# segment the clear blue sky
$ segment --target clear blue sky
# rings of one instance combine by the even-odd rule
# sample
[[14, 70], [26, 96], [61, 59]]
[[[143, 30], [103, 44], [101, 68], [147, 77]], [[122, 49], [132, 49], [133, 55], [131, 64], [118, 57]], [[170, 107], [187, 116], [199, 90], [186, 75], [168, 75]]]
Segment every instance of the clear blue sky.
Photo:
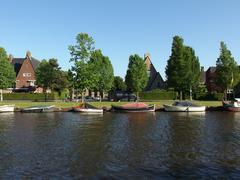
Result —
[[53, 57], [58, 59], [61, 67], [66, 70], [70, 68], [68, 46], [75, 43], [75, 38], [78, 33], [85, 32], [92, 36], [96, 42], [96, 48], [102, 49], [103, 53], [111, 59], [114, 69], [115, 74], [124, 77], [127, 68], [129, 55], [137, 53], [142, 56], [146, 51], [151, 54], [153, 64], [163, 77], [165, 77], [165, 67], [171, 51], [172, 36], [179, 35], [183, 37], [186, 44], [193, 47], [200, 59], [201, 65], [207, 68], [214, 65], [219, 54], [220, 41], [224, 40], [239, 64], [240, 62], [240, 0], [234, 0], [156, 0], [87, 0], [83, 1], [65, 0], [43, 0], [39, 1], [27, 0], [7, 0], [0, 3], [1, 8], [0, 13], [1, 20], [0, 25], [0, 45], [15, 57], [24, 57], [27, 50], [31, 51], [33, 56], [38, 59], [48, 59]]

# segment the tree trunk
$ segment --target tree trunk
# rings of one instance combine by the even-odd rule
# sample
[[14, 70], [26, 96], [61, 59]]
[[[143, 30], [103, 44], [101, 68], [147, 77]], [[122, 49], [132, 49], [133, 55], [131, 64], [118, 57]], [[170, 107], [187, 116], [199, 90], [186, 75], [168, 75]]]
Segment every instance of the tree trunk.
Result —
[[224, 100], [227, 100], [227, 90], [225, 88], [224, 93]]
[[180, 89], [180, 98], [179, 96], [181, 102], [182, 100], [182, 91]]
[[85, 99], [84, 95], [84, 91], [82, 91], [81, 96], [81, 102], [84, 103], [84, 99]]
[[190, 86], [190, 101], [192, 101], [192, 88]]
[[3, 101], [3, 91], [4, 90], [0, 89], [0, 101]]

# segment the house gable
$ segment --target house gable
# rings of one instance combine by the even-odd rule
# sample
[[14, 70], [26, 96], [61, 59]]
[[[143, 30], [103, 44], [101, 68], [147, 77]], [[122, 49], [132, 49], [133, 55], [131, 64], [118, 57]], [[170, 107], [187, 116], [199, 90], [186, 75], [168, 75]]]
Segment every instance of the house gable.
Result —
[[147, 73], [149, 78], [148, 81], [147, 85], [145, 89], [146, 91], [150, 91], [154, 89], [164, 89], [165, 87], [165, 83], [159, 72], [158, 73], [151, 61], [150, 56], [148, 53], [144, 55], [145, 65], [146, 63], [147, 69]]
[[35, 72], [32, 64], [30, 59], [28, 58], [26, 58], [23, 62], [17, 75], [16, 80], [16, 88], [21, 88], [25, 87], [34, 86], [35, 80], [36, 82]]

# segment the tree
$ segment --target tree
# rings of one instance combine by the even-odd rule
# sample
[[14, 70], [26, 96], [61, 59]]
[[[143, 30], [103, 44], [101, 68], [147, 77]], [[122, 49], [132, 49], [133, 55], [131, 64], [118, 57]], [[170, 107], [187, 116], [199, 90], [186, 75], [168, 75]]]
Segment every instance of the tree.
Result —
[[138, 93], [144, 89], [146, 87], [148, 78], [147, 72], [147, 68], [143, 58], [142, 58], [136, 54], [135, 55], [131, 55], [129, 58], [129, 61], [127, 73], [125, 78], [126, 86], [127, 84], [127, 89], [134, 92], [137, 92], [137, 99], [138, 97]]
[[120, 76], [115, 76], [114, 78], [112, 90], [115, 91], [125, 91], [127, 87], [126, 86], [125, 82], [123, 80]]
[[232, 56], [230, 50], [228, 50], [226, 44], [223, 42], [221, 42], [220, 45], [220, 55], [216, 62], [216, 71], [217, 77], [216, 81], [217, 85], [223, 89], [224, 91], [224, 98], [226, 98], [227, 94], [227, 89], [232, 88], [239, 83], [239, 77], [240, 79], [239, 72], [239, 68], [236, 62]]
[[93, 75], [95, 78], [96, 82], [94, 82], [94, 89], [100, 92], [102, 98], [102, 94], [105, 92], [109, 92], [111, 89], [113, 85], [114, 76], [113, 69], [111, 62], [108, 57], [103, 55], [101, 51], [102, 50], [95, 50], [92, 54], [90, 58], [89, 65], [90, 67], [92, 64], [93, 70]]
[[0, 47], [0, 100], [3, 101], [3, 99], [2, 90], [7, 88], [12, 87], [13, 84], [15, 80], [16, 76], [16, 75], [14, 71], [13, 67], [8, 60], [7, 54], [5, 50], [5, 49]]
[[167, 83], [167, 84], [169, 88], [173, 88], [180, 93], [180, 100], [182, 100], [182, 92], [190, 90], [190, 99], [192, 99], [191, 96], [192, 89], [196, 89], [199, 83], [200, 77], [200, 66], [198, 57], [196, 57], [194, 50], [190, 47], [184, 45], [183, 43], [183, 39], [179, 36], [175, 36], [173, 39], [171, 56], [170, 57], [167, 63], [166, 69]]
[[83, 102], [85, 93], [86, 89], [90, 89], [94, 87], [95, 85], [94, 83], [96, 82], [95, 78], [96, 76], [92, 73], [94, 69], [92, 65], [88, 63], [89, 60], [91, 55], [95, 48], [94, 47], [94, 41], [92, 37], [85, 33], [81, 33], [77, 35], [76, 40], [76, 44], [74, 45], [69, 46], [70, 56], [71, 54], [70, 62], [74, 62], [74, 66], [73, 64], [72, 69], [73, 76], [75, 83], [75, 88], [77, 88], [82, 94], [82, 100]]
[[67, 74], [63, 71], [61, 69], [58, 64], [57, 59], [53, 59], [54, 58], [48, 60], [42, 60], [40, 64], [38, 66], [36, 70], [36, 80], [37, 84], [43, 87], [44, 93], [49, 87], [52, 91], [56, 91], [59, 93], [65, 88], [66, 88], [68, 83], [67, 78]]
[[195, 52], [194, 52], [193, 48], [187, 46], [184, 50], [184, 59], [186, 68], [185, 77], [185, 85], [184, 89], [187, 90], [189, 89], [190, 91], [190, 100], [192, 100], [192, 89], [195, 90], [198, 88], [200, 80], [200, 65], [198, 57], [195, 56]]

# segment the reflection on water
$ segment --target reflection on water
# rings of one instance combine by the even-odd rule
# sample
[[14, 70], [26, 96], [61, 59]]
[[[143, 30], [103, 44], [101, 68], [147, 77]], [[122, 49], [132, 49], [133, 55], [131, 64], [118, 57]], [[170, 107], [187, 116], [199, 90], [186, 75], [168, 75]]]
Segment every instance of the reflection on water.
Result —
[[240, 113], [220, 112], [192, 113], [177, 113], [158, 112], [154, 113], [106, 113], [103, 115], [84, 115], [77, 113], [33, 113], [28, 114], [16, 113], [0, 114], [0, 179], [49, 178], [92, 178], [96, 177], [101, 178], [131, 178], [135, 177], [166, 178], [195, 178], [199, 177], [222, 178], [239, 178], [240, 174]]

